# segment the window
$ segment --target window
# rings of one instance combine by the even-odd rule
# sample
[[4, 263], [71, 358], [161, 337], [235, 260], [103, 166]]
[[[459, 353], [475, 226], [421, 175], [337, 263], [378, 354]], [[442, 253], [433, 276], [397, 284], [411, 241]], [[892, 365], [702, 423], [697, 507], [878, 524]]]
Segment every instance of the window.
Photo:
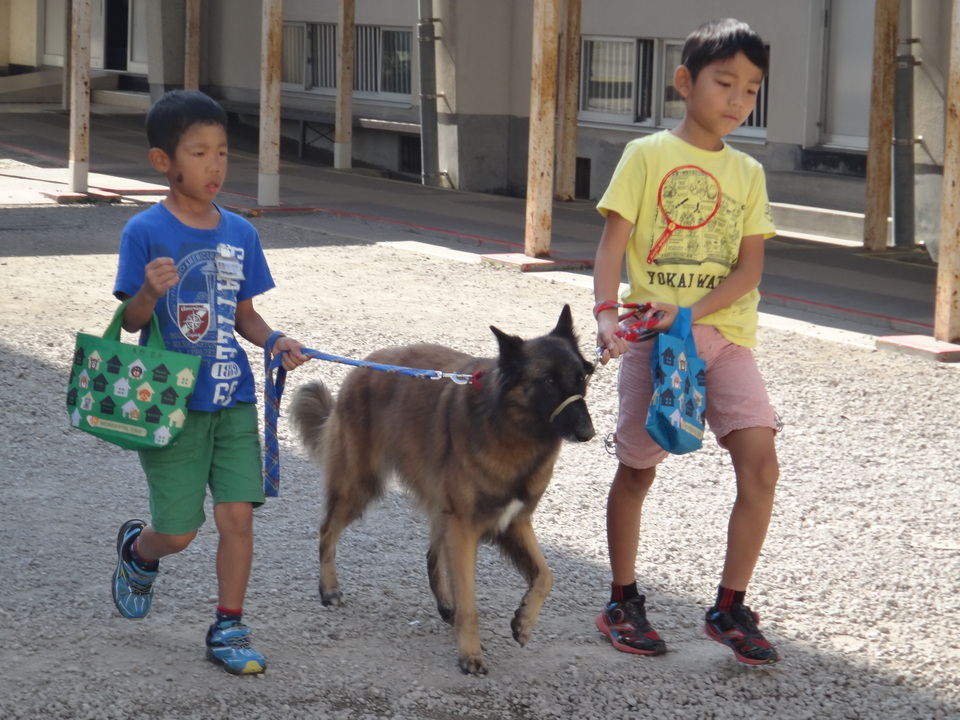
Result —
[[[685, 109], [683, 100], [673, 85], [674, 70], [680, 63], [683, 42], [671, 40], [595, 38], [584, 37], [582, 47], [580, 118], [587, 121], [645, 125], [659, 127], [675, 127], [684, 116]], [[736, 135], [760, 137], [765, 136], [767, 119], [768, 75], [761, 85], [754, 111], [737, 131]]]
[[[412, 31], [359, 25], [355, 29], [354, 72], [354, 91], [378, 95], [411, 95]], [[336, 86], [338, 27], [332, 23], [285, 23], [283, 31], [283, 51], [282, 80], [289, 88], [334, 90]]]
[[582, 53], [580, 110], [598, 116], [612, 116], [626, 122], [643, 122], [651, 118], [651, 99], [653, 44], [651, 40], [584, 39]]

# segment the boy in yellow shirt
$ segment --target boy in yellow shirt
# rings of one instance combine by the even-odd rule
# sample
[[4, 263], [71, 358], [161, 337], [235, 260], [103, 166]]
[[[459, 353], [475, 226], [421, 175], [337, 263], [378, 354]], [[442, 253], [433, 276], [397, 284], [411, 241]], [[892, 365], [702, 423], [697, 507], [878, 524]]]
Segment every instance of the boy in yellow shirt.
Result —
[[745, 23], [730, 19], [705, 23], [687, 38], [674, 80], [687, 112], [678, 127], [629, 142], [598, 209], [607, 218], [595, 260], [594, 286], [598, 327], [597, 344], [604, 362], [621, 357], [618, 381], [619, 408], [616, 441], [619, 464], [607, 500], [607, 531], [612, 577], [611, 600], [596, 618], [597, 627], [619, 651], [648, 655], [664, 654], [667, 646], [646, 619], [645, 596], [638, 592], [635, 571], [643, 502], [656, 476], [656, 467], [667, 455], [643, 429], [652, 391], [649, 340], [632, 347], [618, 335], [617, 299], [624, 256], [630, 285], [621, 302], [651, 304], [643, 319], [660, 317], [654, 329], [668, 331], [681, 308], [690, 308], [698, 353], [707, 363], [705, 416], [720, 445], [730, 453], [736, 475], [737, 495], [729, 520], [726, 557], [715, 604], [706, 613], [704, 630], [709, 637], [730, 647], [740, 662], [755, 665], [776, 663], [780, 656], [757, 628], [758, 617], [743, 601], [762, 547], [771, 516], [779, 468], [774, 442], [778, 422], [750, 348], [755, 347], [764, 240], [775, 233], [762, 168], [754, 159], [726, 145], [722, 138], [740, 126], [753, 111], [768, 64], [767, 50], [759, 36]]

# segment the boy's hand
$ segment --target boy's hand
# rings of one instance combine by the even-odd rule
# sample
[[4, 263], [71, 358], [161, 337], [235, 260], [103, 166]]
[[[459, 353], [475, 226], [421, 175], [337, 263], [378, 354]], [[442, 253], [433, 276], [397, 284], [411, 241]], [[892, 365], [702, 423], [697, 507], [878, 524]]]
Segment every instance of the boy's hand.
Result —
[[142, 289], [155, 303], [165, 294], [167, 290], [176, 285], [180, 279], [173, 259], [168, 257], [161, 257], [150, 261], [145, 268], [145, 277]]
[[673, 323], [677, 316], [679, 310], [678, 306], [667, 303], [654, 302], [650, 303], [650, 307], [643, 315], [644, 319], [655, 317], [660, 312], [659, 319], [652, 329], [661, 332], [666, 332], [671, 328]]
[[272, 356], [275, 356], [279, 353], [283, 353], [282, 358], [282, 365], [285, 370], [291, 371], [311, 359], [299, 351], [305, 346], [295, 339], [285, 336], [281, 336], [276, 341], [271, 349]]
[[629, 343], [615, 333], [620, 329], [616, 309], [599, 313], [597, 319], [598, 326], [597, 345], [601, 365], [605, 365], [612, 359], [620, 357], [628, 351]]

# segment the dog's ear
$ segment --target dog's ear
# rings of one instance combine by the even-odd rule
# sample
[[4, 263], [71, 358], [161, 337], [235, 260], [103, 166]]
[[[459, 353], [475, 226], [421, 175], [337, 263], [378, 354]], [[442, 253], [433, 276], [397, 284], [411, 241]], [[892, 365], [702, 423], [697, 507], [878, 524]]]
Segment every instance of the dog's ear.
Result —
[[562, 310], [559, 318], [557, 324], [550, 334], [556, 336], [567, 338], [575, 338], [573, 323], [572, 312], [569, 304], [565, 304]]
[[509, 386], [519, 374], [522, 363], [524, 340], [518, 336], [508, 334], [491, 325], [490, 329], [496, 336], [499, 348], [498, 368], [504, 378], [505, 384]]

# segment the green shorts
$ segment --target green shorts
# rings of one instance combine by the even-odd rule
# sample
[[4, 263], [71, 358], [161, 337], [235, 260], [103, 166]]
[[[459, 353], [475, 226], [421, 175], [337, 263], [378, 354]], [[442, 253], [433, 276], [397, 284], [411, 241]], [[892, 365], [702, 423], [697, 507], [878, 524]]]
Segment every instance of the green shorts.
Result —
[[208, 484], [214, 504], [225, 502], [250, 502], [256, 507], [264, 503], [257, 407], [250, 403], [239, 403], [234, 407], [213, 412], [191, 411], [175, 444], [166, 448], [139, 451], [140, 463], [147, 477], [152, 528], [162, 534], [185, 534], [198, 530], [205, 521], [204, 503]]

